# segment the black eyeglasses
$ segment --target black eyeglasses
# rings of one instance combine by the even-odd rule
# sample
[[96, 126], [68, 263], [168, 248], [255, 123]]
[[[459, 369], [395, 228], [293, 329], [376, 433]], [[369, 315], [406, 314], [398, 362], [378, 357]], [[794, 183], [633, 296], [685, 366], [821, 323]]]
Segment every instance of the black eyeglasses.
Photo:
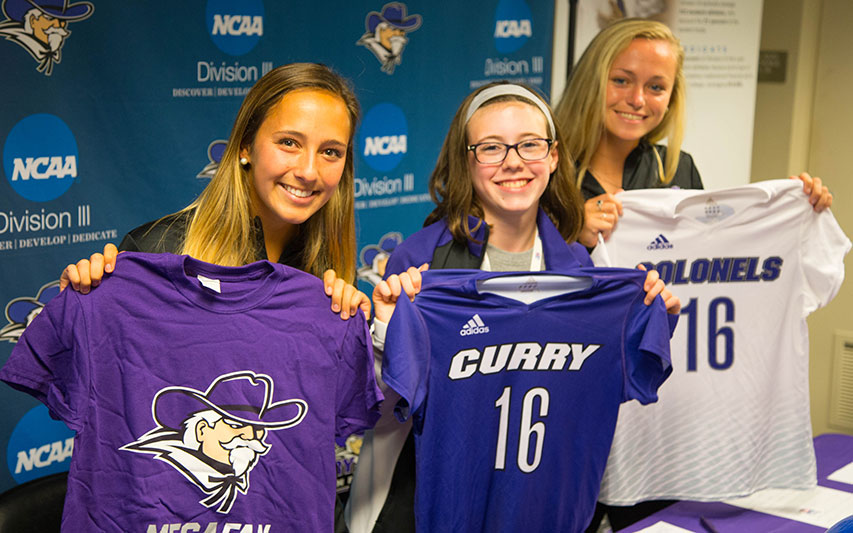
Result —
[[546, 158], [554, 141], [552, 139], [538, 138], [527, 139], [511, 145], [494, 141], [479, 143], [467, 146], [467, 151], [473, 151], [477, 161], [482, 164], [495, 164], [502, 163], [505, 159], [510, 149], [515, 149], [520, 158], [526, 161], [536, 161]]

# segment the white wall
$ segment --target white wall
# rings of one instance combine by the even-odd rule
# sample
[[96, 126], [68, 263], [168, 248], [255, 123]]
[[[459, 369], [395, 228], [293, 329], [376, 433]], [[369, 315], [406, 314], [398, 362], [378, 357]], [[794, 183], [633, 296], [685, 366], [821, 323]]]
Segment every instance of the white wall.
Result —
[[[850, 155], [853, 144], [853, 105], [850, 88], [853, 84], [853, 62], [849, 56], [853, 46], [853, 3], [848, 0], [824, 0], [820, 12], [814, 92], [813, 108], [808, 156], [808, 167], [814, 174], [819, 175], [828, 183], [835, 196], [833, 212], [848, 236], [853, 235], [853, 182], [850, 175]], [[816, 433], [835, 431], [828, 423], [829, 393], [832, 374], [831, 359], [834, 334], [836, 330], [853, 330], [853, 280], [853, 261], [849, 254], [846, 261], [848, 278], [835, 300], [826, 308], [814, 314], [810, 319], [813, 423]], [[809, 10], [818, 1], [806, 1]]]
[[[753, 180], [781, 177], [806, 170], [822, 178], [834, 195], [833, 213], [848, 236], [853, 235], [853, 183], [850, 179], [849, 154], [853, 145], [853, 104], [849, 88], [853, 82], [853, 61], [849, 58], [853, 45], [853, 4], [847, 0], [775, 0], [765, 4], [761, 42], [762, 50], [788, 50], [788, 77], [784, 84], [762, 83], [758, 84], [753, 151]], [[834, 300], [825, 308], [817, 311], [809, 318], [810, 340], [810, 385], [813, 428], [816, 434], [841, 431], [829, 425], [830, 399], [834, 335], [836, 330], [853, 330], [853, 281], [848, 279]], [[846, 262], [848, 278], [853, 274], [849, 255]]]

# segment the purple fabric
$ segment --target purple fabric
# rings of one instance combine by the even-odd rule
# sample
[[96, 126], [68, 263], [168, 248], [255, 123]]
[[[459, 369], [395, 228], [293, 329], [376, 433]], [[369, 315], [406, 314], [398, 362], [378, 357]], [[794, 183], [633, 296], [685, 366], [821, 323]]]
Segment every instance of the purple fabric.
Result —
[[[54, 415], [77, 431], [63, 521], [64, 531], [161, 531], [165, 524], [179, 524], [188, 531], [205, 531], [213, 523], [220, 532], [227, 524], [253, 524], [253, 531], [269, 525], [269, 531], [332, 531], [336, 473], [333, 440], [374, 425], [381, 395], [375, 381], [369, 335], [363, 314], [345, 322], [332, 312], [320, 280], [302, 271], [264, 261], [241, 267], [219, 267], [176, 255], [122, 253], [115, 272], [87, 296], [68, 290], [52, 300], [25, 332], [0, 374], [1, 379], [43, 401]], [[251, 459], [233, 459], [220, 443], [235, 445], [234, 433], [260, 447]], [[198, 274], [221, 281], [221, 295], [200, 285]], [[189, 420], [195, 410], [208, 411], [212, 420]], [[184, 442], [184, 424], [191, 429], [186, 434], [200, 442]]]
[[[413, 234], [395, 248], [386, 266], [385, 277], [402, 272], [411, 266], [417, 266], [431, 262], [435, 249], [450, 242], [453, 238], [447, 226], [446, 219], [442, 219]], [[578, 243], [567, 244], [543, 210], [539, 209], [537, 217], [539, 236], [542, 241], [546, 267], [550, 270], [593, 266], [587, 250]], [[469, 216], [469, 228], [478, 228], [471, 233], [476, 240], [482, 241], [486, 235], [484, 222], [477, 227], [478, 218]], [[467, 244], [468, 252], [475, 257], [482, 257], [483, 245], [469, 240]], [[452, 265], [454, 269], [459, 265]]]
[[[574, 292], [543, 298], [529, 304], [477, 289], [477, 282], [507, 275], [473, 270], [444, 270], [424, 272], [423, 288], [413, 303], [401, 297], [389, 324], [383, 363], [383, 380], [401, 396], [397, 415], [413, 417], [417, 461], [415, 514], [418, 531], [583, 531], [591, 519], [613, 434], [620, 402], [634, 399], [646, 404], [657, 400], [657, 389], [670, 373], [669, 330], [663, 303], [643, 304], [644, 272], [625, 269], [585, 268], [545, 273], [587, 277], [591, 283]], [[535, 276], [526, 274], [525, 293], [537, 290]], [[546, 354], [570, 348], [554, 361]], [[535, 437], [525, 431], [536, 426]], [[495, 408], [505, 401], [505, 410]]]
[[807, 524], [740, 508], [717, 502], [697, 502], [683, 501], [674, 504], [626, 528], [619, 530], [619, 533], [637, 532], [660, 521], [664, 521], [691, 531], [706, 533], [708, 529], [700, 522], [702, 518], [719, 533], [767, 532], [780, 533], [824, 533], [826, 529]]
[[[798, 533], [825, 532], [825, 528], [741, 508], [718, 502], [702, 502], [680, 501], [620, 531], [620, 533], [630, 533], [639, 531], [660, 521], [664, 521], [694, 531], [707, 531], [700, 521], [703, 517], [719, 533], [739, 533], [747, 531], [771, 531], [775, 533]], [[827, 476], [840, 468], [853, 461], [853, 436], [837, 434], [826, 434], [815, 437], [814, 443], [817, 465], [818, 485], [848, 492], [853, 492], [853, 485], [826, 480]]]
[[853, 493], [853, 485], [829, 480], [826, 478], [832, 473], [853, 461], [853, 436], [840, 434], [824, 434], [814, 438], [818, 485]]

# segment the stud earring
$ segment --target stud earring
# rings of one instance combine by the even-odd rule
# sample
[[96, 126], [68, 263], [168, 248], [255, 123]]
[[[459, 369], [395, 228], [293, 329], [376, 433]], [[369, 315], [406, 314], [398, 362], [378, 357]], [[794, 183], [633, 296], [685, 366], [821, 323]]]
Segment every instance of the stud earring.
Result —
[[245, 168], [248, 168], [249, 164], [249, 160], [245, 157], [241, 157], [239, 160], [241, 166]]

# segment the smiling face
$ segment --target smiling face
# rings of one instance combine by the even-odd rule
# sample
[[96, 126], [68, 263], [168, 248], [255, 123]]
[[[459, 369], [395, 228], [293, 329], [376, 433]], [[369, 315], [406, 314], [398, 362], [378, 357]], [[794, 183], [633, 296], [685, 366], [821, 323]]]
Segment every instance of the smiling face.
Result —
[[[536, 216], [540, 198], [546, 189], [552, 172], [556, 169], [558, 160], [555, 142], [546, 158], [536, 161], [526, 161], [520, 158], [516, 150], [510, 149], [502, 163], [492, 164], [481, 164], [476, 160], [473, 152], [468, 151], [468, 162], [475, 192], [483, 208], [486, 222], [493, 225], [496, 221], [514, 219], [521, 215]], [[525, 139], [550, 138], [546, 118], [537, 107], [520, 101], [506, 101], [483, 106], [472, 115], [467, 125], [468, 145], [492, 141], [513, 145]]]
[[[250, 426], [237, 422], [220, 419], [211, 425], [205, 421], [200, 422], [196, 428], [196, 438], [201, 444], [201, 451], [210, 458], [224, 464], [231, 464], [230, 452], [235, 446], [234, 442], [262, 440], [265, 434], [264, 430], [257, 430]], [[240, 444], [246, 447], [245, 443]]]
[[379, 28], [379, 41], [382, 46], [388, 50], [394, 52], [398, 52], [398, 50], [394, 50], [392, 39], [396, 37], [405, 37], [405, 31], [401, 29], [396, 28], [386, 25], [386, 26]]
[[58, 19], [44, 13], [37, 14], [33, 13], [30, 17], [30, 22], [33, 36], [44, 44], [49, 45], [51, 49], [55, 50], [60, 47], [63, 39], [69, 33], [64, 29], [67, 25], [67, 21]]
[[332, 197], [345, 168], [347, 144], [350, 134], [350, 118], [344, 101], [332, 93], [316, 89], [301, 89], [285, 94], [270, 111], [258, 130], [251, 147], [242, 149], [241, 156], [249, 159], [252, 188], [252, 204], [255, 212], [261, 219], [265, 232], [288, 234], [297, 225], [301, 224], [317, 212]]
[[627, 142], [635, 146], [641, 139], [661, 123], [665, 115], [671, 97], [676, 74], [677, 58], [671, 44], [665, 41], [637, 38], [614, 60], [609, 73], [606, 92], [606, 107], [605, 126], [606, 134], [611, 141]]

